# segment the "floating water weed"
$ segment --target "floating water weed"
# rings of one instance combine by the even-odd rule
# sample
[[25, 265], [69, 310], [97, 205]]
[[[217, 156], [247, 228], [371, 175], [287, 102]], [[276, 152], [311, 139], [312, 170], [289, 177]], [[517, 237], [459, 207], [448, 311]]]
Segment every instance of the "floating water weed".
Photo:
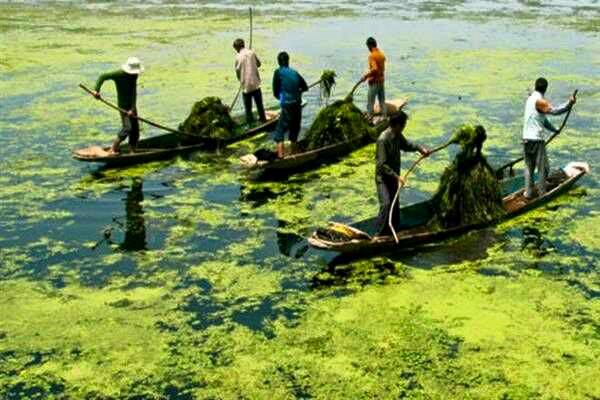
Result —
[[360, 109], [354, 105], [351, 101], [339, 100], [321, 110], [310, 128], [306, 134], [303, 142], [306, 149], [309, 150], [348, 140], [356, 140], [372, 134], [372, 129], [364, 117]]
[[483, 143], [486, 138], [485, 129], [481, 126], [464, 125], [455, 131], [451, 140], [453, 143], [460, 144], [461, 149], [450, 166], [446, 168], [440, 180], [439, 188], [434, 196], [435, 222], [443, 227], [449, 227], [482, 222], [494, 219], [505, 213], [502, 203], [501, 189], [494, 172], [481, 152]]
[[229, 139], [233, 137], [236, 124], [231, 117], [228, 108], [216, 97], [207, 97], [195, 103], [189, 115], [184, 122], [180, 125], [179, 129], [187, 134], [201, 138], [224, 140]]

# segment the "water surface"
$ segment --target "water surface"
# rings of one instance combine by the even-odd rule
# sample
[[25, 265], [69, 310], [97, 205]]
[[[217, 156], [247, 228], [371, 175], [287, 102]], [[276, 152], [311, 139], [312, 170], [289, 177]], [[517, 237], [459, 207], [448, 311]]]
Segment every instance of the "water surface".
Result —
[[[309, 248], [305, 236], [328, 220], [355, 221], [374, 216], [378, 208], [373, 175], [374, 145], [367, 146], [339, 162], [277, 182], [252, 182], [244, 175], [237, 157], [271, 142], [263, 135], [214, 154], [205, 153], [119, 170], [106, 170], [70, 159], [70, 149], [110, 142], [118, 128], [117, 116], [77, 88], [79, 81], [92, 85], [99, 73], [115, 68], [130, 55], [138, 55], [147, 66], [139, 88], [139, 113], [174, 127], [185, 118], [194, 101], [213, 94], [230, 102], [237, 88], [233, 71], [232, 39], [247, 36], [247, 3], [231, 2], [0, 2], [0, 201], [0, 398], [176, 399], [209, 398], [600, 398], [597, 385], [600, 330], [598, 255], [600, 247], [600, 193], [594, 169], [574, 190], [540, 209], [506, 223], [425, 249], [365, 260], [343, 260]], [[559, 103], [578, 87], [581, 95], [566, 130], [549, 149], [552, 166], [578, 160], [594, 163], [599, 158], [598, 133], [600, 5], [595, 1], [442, 1], [372, 2], [334, 0], [254, 3], [254, 47], [263, 60], [264, 95], [271, 104], [270, 80], [278, 50], [289, 50], [293, 65], [312, 83], [326, 67], [338, 71], [337, 96], [344, 96], [366, 67], [365, 37], [375, 35], [388, 58], [387, 96], [410, 98], [408, 137], [431, 147], [444, 142], [456, 126], [466, 122], [483, 124], [488, 130], [487, 155], [495, 165], [518, 156], [523, 103], [536, 77], [550, 78], [549, 98]], [[423, 162], [402, 199], [407, 203], [427, 199], [433, 192], [454, 150]], [[307, 94], [306, 127], [320, 105], [317, 91]], [[354, 97], [364, 107], [366, 92], [364, 87]], [[144, 125], [143, 137], [161, 133]], [[112, 84], [106, 83], [103, 92], [114, 99]]]

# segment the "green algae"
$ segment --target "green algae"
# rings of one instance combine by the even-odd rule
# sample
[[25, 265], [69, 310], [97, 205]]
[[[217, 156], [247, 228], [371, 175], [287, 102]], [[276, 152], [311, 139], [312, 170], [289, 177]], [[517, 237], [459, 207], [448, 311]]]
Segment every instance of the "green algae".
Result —
[[461, 149], [450, 166], [446, 168], [440, 179], [440, 183], [437, 191], [433, 197], [434, 219], [433, 223], [445, 228], [474, 224], [491, 221], [501, 217], [505, 212], [502, 201], [502, 191], [494, 171], [482, 153], [482, 147], [486, 137], [485, 129], [481, 125], [475, 126], [465, 125], [456, 129], [451, 139], [452, 143], [460, 144]]
[[[176, 127], [196, 99], [210, 94], [231, 99], [237, 89], [229, 40], [245, 33], [236, 13], [182, 8], [173, 19], [161, 11], [132, 11], [123, 3], [110, 10], [0, 4], [3, 33], [0, 90], [3, 95], [0, 234], [0, 397], [45, 398], [211, 398], [369, 398], [395, 395], [418, 398], [591, 398], [600, 396], [594, 384], [598, 379], [594, 361], [598, 358], [597, 249], [593, 207], [599, 199], [593, 173], [579, 182], [582, 187], [543, 208], [483, 232], [436, 249], [396, 261], [378, 259], [327, 267], [324, 254], [308, 250], [302, 237], [329, 220], [354, 221], [374, 216], [378, 205], [374, 184], [374, 146], [365, 146], [337, 164], [278, 183], [250, 184], [240, 177], [236, 159], [267, 139], [261, 136], [215, 156], [202, 154], [115, 171], [98, 170], [69, 160], [69, 150], [95, 143], [109, 143], [119, 128], [118, 115], [78, 91], [78, 81], [93, 82], [99, 72], [136, 53], [148, 67], [140, 82], [139, 113]], [[434, 44], [400, 66], [394, 58], [412, 45], [402, 39], [402, 19], [389, 25], [399, 44], [390, 51], [390, 76], [387, 93], [404, 93], [413, 74], [417, 83], [409, 89], [411, 119], [406, 133], [410, 139], [431, 147], [444, 142], [453, 126], [477, 121], [488, 128], [488, 158], [520, 156], [518, 135], [525, 91], [540, 70], [552, 77], [551, 99], [560, 98], [581, 80], [590, 94], [581, 97], [565, 134], [548, 148], [553, 166], [575, 159], [595, 160], [597, 83], [594, 73], [597, 45], [577, 32], [543, 31], [553, 38], [581, 41], [575, 52], [553, 43], [532, 50], [528, 45], [507, 45], [502, 32], [515, 29], [507, 11], [508, 27], [491, 23], [488, 33], [494, 42], [466, 42], [467, 49]], [[282, 41], [296, 47], [293, 56], [307, 76], [320, 76], [322, 58], [346, 76], [364, 38], [351, 34], [335, 60], [324, 44], [306, 46], [285, 36], [291, 20], [261, 12], [257, 16], [256, 41], [262, 60], [274, 60]], [[143, 207], [148, 250], [126, 253], [116, 246], [85, 247], [101, 237], [103, 228], [126, 220], [126, 199], [134, 178], [144, 179]], [[439, 154], [418, 168], [401, 200], [405, 204], [429, 198], [452, 155]], [[332, 16], [331, 11], [296, 12], [301, 30], [319, 30], [321, 25], [306, 17]], [[549, 19], [561, 26], [578, 23], [572, 17]], [[491, 236], [480, 255], [473, 256], [475, 246]], [[357, 15], [357, 11], [333, 7], [337, 15]], [[306, 120], [317, 112], [309, 95]], [[276, 66], [267, 61], [261, 72], [267, 77]], [[160, 133], [144, 126], [143, 136]], [[467, 255], [477, 260], [460, 262]], [[533, 54], [536, 61], [522, 62]]]
[[331, 96], [336, 83], [335, 79], [337, 75], [336, 75], [335, 71], [331, 70], [324, 70], [321, 75], [320, 80], [319, 78], [320, 84], [320, 92], [321, 98], [325, 98], [327, 102]]
[[230, 115], [229, 110], [218, 97], [207, 97], [194, 104], [190, 113], [183, 123], [179, 126], [179, 130], [188, 134], [202, 139], [225, 140], [233, 138], [236, 125]]
[[353, 104], [352, 101], [341, 100], [337, 100], [320, 111], [309, 129], [306, 133], [302, 142], [305, 149], [310, 150], [319, 148], [344, 141], [351, 141], [370, 136], [373, 129], [365, 119], [360, 109]]
[[576, 222], [571, 230], [570, 235], [572, 239], [589, 249], [594, 250], [600, 250], [600, 230], [597, 225], [600, 221], [600, 215], [596, 212], [592, 212], [588, 218]]

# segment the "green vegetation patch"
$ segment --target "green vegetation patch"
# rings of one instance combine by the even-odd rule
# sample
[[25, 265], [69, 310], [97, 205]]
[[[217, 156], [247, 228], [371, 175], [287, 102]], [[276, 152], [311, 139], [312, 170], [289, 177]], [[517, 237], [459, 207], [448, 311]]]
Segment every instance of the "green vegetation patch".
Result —
[[303, 141], [306, 149], [310, 150], [341, 142], [346, 141], [358, 140], [366, 136], [373, 134], [373, 129], [364, 117], [361, 110], [348, 100], [338, 100], [321, 110], [310, 128], [307, 132]]
[[228, 107], [224, 105], [220, 99], [216, 97], [207, 97], [195, 103], [189, 115], [183, 123], [179, 126], [179, 130], [196, 137], [203, 139], [207, 139], [226, 140], [234, 137], [236, 125], [231, 116]]
[[335, 82], [336, 75], [335, 71], [331, 70], [324, 70], [320, 78], [320, 88], [321, 98], [325, 98], [327, 100], [330, 98], [334, 87], [335, 87], [336, 81]]
[[449, 227], [482, 222], [492, 220], [504, 214], [500, 184], [496, 178], [493, 170], [481, 152], [483, 143], [486, 138], [485, 129], [481, 126], [464, 125], [456, 130], [452, 138], [452, 142], [460, 144], [461, 149], [450, 166], [446, 168], [440, 180], [439, 188], [433, 198], [435, 213], [434, 222], [444, 227]]

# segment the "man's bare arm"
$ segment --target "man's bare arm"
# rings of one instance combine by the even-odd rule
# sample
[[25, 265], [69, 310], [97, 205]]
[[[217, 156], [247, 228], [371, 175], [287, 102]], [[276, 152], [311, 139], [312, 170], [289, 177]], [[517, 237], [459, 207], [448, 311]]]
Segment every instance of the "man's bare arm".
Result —
[[567, 102], [555, 108], [550, 102], [545, 99], [540, 99], [536, 101], [536, 107], [537, 111], [544, 114], [559, 115], [564, 113], [569, 110], [576, 101], [576, 97], [572, 96]]

